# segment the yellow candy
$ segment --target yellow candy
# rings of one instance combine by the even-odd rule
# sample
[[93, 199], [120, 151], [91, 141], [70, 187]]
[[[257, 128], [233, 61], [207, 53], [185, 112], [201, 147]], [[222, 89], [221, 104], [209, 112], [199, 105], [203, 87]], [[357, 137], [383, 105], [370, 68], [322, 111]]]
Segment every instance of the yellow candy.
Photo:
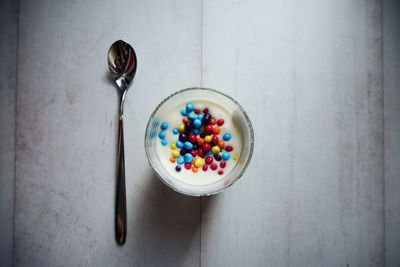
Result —
[[175, 150], [173, 150], [172, 152], [171, 150], [171, 154], [174, 158], [178, 158], [180, 155], [179, 151]]
[[206, 135], [208, 136], [205, 136], [204, 140], [206, 143], [210, 143], [212, 140], [212, 136], [210, 135]]
[[201, 158], [199, 157], [195, 159], [194, 164], [197, 168], [199, 168], [203, 166], [204, 164], [204, 160]]
[[212, 149], [212, 153], [215, 154], [219, 153], [220, 152], [220, 148], [217, 146], [213, 146]]
[[184, 132], [185, 128], [184, 124], [180, 124], [178, 127], [179, 132]]
[[171, 149], [175, 150], [176, 148], [176, 144], [175, 143], [171, 143], [170, 146]]
[[232, 158], [235, 162], [236, 161], [238, 160], [238, 154], [235, 153]]

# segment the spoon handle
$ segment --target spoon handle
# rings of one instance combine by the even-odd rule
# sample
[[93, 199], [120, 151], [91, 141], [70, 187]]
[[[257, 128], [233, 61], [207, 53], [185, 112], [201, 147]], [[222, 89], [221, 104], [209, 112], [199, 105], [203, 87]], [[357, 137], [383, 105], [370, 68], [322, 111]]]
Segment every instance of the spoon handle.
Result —
[[116, 235], [116, 240], [119, 245], [123, 245], [126, 241], [127, 229], [127, 221], [126, 198], [125, 171], [124, 150], [123, 122], [123, 118], [122, 115], [119, 119], [118, 144], [118, 163], [117, 180], [116, 203], [115, 231]]

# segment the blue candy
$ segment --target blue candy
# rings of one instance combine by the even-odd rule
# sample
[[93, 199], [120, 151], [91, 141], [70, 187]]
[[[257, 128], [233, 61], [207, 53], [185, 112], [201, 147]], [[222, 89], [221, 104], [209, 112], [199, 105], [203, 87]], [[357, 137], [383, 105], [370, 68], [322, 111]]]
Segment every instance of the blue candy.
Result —
[[201, 121], [203, 117], [203, 114], [199, 114], [197, 117], [197, 119], [199, 119]]
[[193, 129], [193, 134], [197, 135], [201, 132], [200, 131], [199, 129]]
[[179, 133], [179, 130], [176, 128], [175, 127], [172, 131], [173, 134], [176, 135]]
[[184, 156], [184, 159], [185, 163], [191, 163], [193, 159], [193, 157], [190, 153], [186, 153]]
[[165, 137], [165, 132], [164, 131], [160, 131], [158, 135], [160, 137], [158, 138], [164, 139]]
[[176, 164], [182, 165], [184, 162], [184, 158], [185, 157], [181, 156], [179, 157], [178, 157], [176, 161], [178, 163]]
[[200, 128], [202, 124], [201, 120], [197, 118], [197, 120], [196, 118], [193, 122], [193, 126], [198, 129], [199, 128]]
[[230, 158], [230, 154], [227, 152], [223, 152], [221, 156], [223, 157], [221, 158], [225, 161], [228, 161]]
[[167, 144], [167, 142], [164, 138], [162, 141], [161, 139], [161, 144], [164, 146], [168, 145]]
[[223, 135], [223, 140], [225, 141], [229, 141], [231, 139], [231, 135], [228, 133], [227, 133]]
[[168, 128], [168, 123], [164, 121], [165, 122], [162, 122], [160, 127], [161, 127], [162, 130], [167, 130]]
[[186, 106], [186, 111], [189, 112], [193, 111], [194, 109], [194, 105], [192, 103], [188, 103]]
[[184, 143], [184, 148], [187, 150], [192, 150], [193, 148], [193, 144], [192, 143], [187, 141], [187, 142]]
[[182, 109], [181, 112], [180, 112], [182, 116], [186, 116], [187, 114], [186, 109]]
[[183, 148], [184, 145], [183, 142], [182, 142], [178, 140], [177, 142], [176, 140], [176, 147], [181, 148]]
[[188, 118], [191, 120], [195, 120], [197, 117], [197, 115], [192, 112], [188, 115]]

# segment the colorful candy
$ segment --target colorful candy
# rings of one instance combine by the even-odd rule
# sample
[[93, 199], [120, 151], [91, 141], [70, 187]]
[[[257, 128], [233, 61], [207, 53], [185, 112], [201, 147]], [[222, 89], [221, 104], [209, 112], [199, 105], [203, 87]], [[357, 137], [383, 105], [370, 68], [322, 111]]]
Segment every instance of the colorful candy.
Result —
[[167, 130], [168, 128], [168, 123], [166, 122], [162, 122], [160, 128], [163, 130]]
[[208, 155], [205, 159], [206, 164], [211, 164], [213, 161], [213, 157], [209, 156]]
[[194, 105], [192, 103], [188, 103], [186, 106], [186, 112], [190, 112], [194, 110]]
[[[172, 128], [172, 134], [176, 136], [176, 140], [173, 140], [169, 145], [171, 156], [169, 160], [171, 163], [176, 165], [175, 170], [179, 173], [183, 167], [187, 170], [197, 173], [200, 168], [205, 172], [210, 169], [221, 175], [225, 172], [222, 169], [227, 167], [230, 158], [237, 161], [240, 156], [236, 153], [232, 155], [233, 145], [224, 143], [232, 139], [231, 134], [226, 132], [226, 126], [222, 127], [225, 123], [224, 118], [215, 118], [208, 108], [204, 108], [200, 105], [196, 106], [192, 103], [187, 103], [184, 109], [179, 112], [182, 116], [181, 123]], [[160, 125], [158, 135], [163, 146], [167, 146], [167, 130], [170, 125], [164, 120]], [[156, 130], [154, 136], [158, 133]]]
[[233, 151], [233, 147], [231, 145], [227, 145], [225, 148], [226, 151], [229, 152]]
[[213, 146], [212, 149], [212, 153], [215, 154], [219, 153], [220, 151], [220, 150], [219, 146]]
[[180, 156], [180, 152], [176, 150], [172, 150], [171, 153], [172, 157], [177, 158]]
[[202, 145], [202, 149], [205, 153], [206, 152], [210, 151], [211, 147], [211, 145], [207, 143], [205, 143]]
[[185, 169], [190, 170], [191, 168], [191, 163], [185, 163], [184, 165]]
[[158, 138], [164, 139], [165, 137], [165, 132], [164, 131], [160, 131], [158, 135], [160, 137]]
[[201, 127], [202, 123], [200, 119], [195, 119], [193, 122], [193, 126], [198, 129]]
[[190, 134], [188, 137], [189, 142], [194, 143], [197, 141], [197, 138], [195, 134]]
[[193, 161], [193, 157], [190, 153], [186, 153], [184, 156], [184, 159], [185, 163], [191, 163]]
[[210, 165], [210, 167], [212, 170], [216, 170], [217, 168], [217, 164], [213, 163]]
[[194, 164], [195, 166], [199, 168], [203, 166], [204, 164], [204, 160], [201, 158], [199, 157], [195, 159]]
[[182, 165], [184, 162], [184, 158], [181, 156], [176, 159], [177, 164]]
[[230, 158], [230, 154], [229, 153], [224, 151], [221, 156], [224, 161], [228, 161]]
[[187, 141], [184, 143], [184, 148], [187, 150], [192, 150], [193, 148], [193, 144], [191, 142]]
[[176, 140], [176, 147], [179, 148], [183, 148], [184, 145], [183, 142], [182, 142], [178, 140], [177, 142]]
[[186, 134], [181, 132], [179, 135], [179, 140], [182, 142], [186, 142], [187, 140], [187, 135]]
[[231, 135], [228, 133], [227, 133], [223, 135], [223, 140], [225, 141], [229, 141], [231, 139]]

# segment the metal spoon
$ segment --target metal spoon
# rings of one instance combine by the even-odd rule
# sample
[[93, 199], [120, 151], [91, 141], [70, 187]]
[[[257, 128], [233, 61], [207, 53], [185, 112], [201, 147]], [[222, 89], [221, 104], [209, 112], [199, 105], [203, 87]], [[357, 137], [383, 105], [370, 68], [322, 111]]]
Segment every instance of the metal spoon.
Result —
[[117, 181], [116, 198], [115, 228], [116, 240], [119, 245], [123, 245], [126, 241], [127, 227], [126, 195], [125, 176], [124, 148], [123, 125], [123, 109], [125, 97], [128, 89], [135, 75], [137, 64], [137, 58], [134, 49], [127, 43], [121, 40], [118, 40], [112, 44], [108, 52], [108, 66], [112, 77], [115, 81], [119, 90], [120, 101], [119, 118], [118, 145]]

